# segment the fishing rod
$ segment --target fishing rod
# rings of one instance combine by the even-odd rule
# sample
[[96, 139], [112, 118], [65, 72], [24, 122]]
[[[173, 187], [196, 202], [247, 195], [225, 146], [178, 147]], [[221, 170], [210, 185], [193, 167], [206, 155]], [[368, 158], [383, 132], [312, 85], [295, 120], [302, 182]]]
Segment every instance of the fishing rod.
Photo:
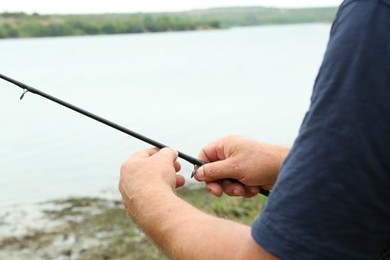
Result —
[[[161, 149], [168, 146], [131, 130], [99, 116], [85, 110], [62, 100], [48, 94], [37, 89], [27, 85], [2, 74], [0, 74], [0, 78], [17, 86], [24, 90], [20, 97], [20, 101], [29, 92], [40, 96], [58, 104], [68, 108], [83, 115], [95, 120], [122, 132], [135, 138]], [[192, 164], [196, 167], [195, 168], [203, 166], [205, 162], [199, 160], [182, 152], [178, 151], [178, 157], [179, 157]], [[269, 191], [262, 189], [261, 188], [260, 193], [268, 197]], [[191, 178], [195, 175], [196, 171], [195, 169], [192, 173]], [[235, 182], [239, 181], [232, 179], [228, 180]]]

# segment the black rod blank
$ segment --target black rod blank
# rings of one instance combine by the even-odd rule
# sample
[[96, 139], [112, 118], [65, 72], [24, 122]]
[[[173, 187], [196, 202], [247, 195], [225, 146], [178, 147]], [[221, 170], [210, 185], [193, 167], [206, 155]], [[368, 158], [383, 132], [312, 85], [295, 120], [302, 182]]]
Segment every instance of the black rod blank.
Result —
[[[24, 91], [20, 98], [21, 100], [26, 93], [30, 92], [38, 95], [70, 109], [88, 117], [120, 131], [144, 142], [161, 149], [168, 146], [161, 143], [140, 134], [110, 121], [76, 106], [64, 101], [32, 87], [4, 75], [0, 73], [0, 78], [1, 78], [23, 89]], [[194, 165], [200, 167], [206, 163], [195, 158], [183, 153], [178, 150], [178, 157], [179, 157]], [[266, 196], [268, 196], [270, 192], [261, 188], [260, 193]], [[228, 179], [233, 182], [238, 182], [237, 180]], [[191, 177], [193, 177], [196, 171], [194, 171]]]
[[[151, 145], [160, 148], [168, 147], [163, 144], [133, 131], [92, 113], [57, 98], [39, 90], [4, 75], [0, 74], [0, 78], [5, 80], [16, 85], [24, 90], [23, 95], [22, 93], [21, 100], [27, 92], [32, 92], [30, 93], [36, 94], [68, 108], [86, 116], [118, 130], [135, 138], [145, 142]], [[178, 151], [178, 156], [183, 159], [197, 166], [201, 166], [205, 163], [201, 161], [188, 155]]]

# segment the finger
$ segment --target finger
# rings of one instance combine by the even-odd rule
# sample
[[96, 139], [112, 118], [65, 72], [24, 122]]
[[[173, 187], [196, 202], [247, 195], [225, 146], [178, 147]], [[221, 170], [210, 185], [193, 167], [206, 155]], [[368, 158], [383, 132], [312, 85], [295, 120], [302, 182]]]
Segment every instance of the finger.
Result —
[[247, 198], [251, 198], [259, 194], [260, 190], [260, 188], [255, 186], [247, 186], [240, 183], [233, 182], [229, 180], [224, 180], [222, 183], [223, 190], [227, 195], [232, 196], [241, 196]]
[[153, 153], [153, 157], [156, 157], [161, 158], [165, 160], [167, 160], [173, 163], [174, 162], [177, 160], [178, 156], [178, 152], [175, 150], [171, 148], [167, 147], [165, 147], [158, 152], [154, 154]]
[[184, 186], [185, 182], [185, 180], [184, 176], [180, 175], [176, 175], [176, 188], [178, 188]]
[[174, 164], [175, 171], [178, 172], [181, 170], [181, 165], [179, 161], [175, 161]]
[[210, 143], [203, 148], [202, 149], [199, 154], [198, 159], [205, 162], [210, 162], [217, 161], [225, 159], [225, 157], [223, 151], [223, 144], [221, 140], [217, 140]]
[[160, 149], [155, 147], [154, 148], [150, 148], [148, 149], [142, 150], [133, 154], [132, 156], [146, 158], [151, 156], [158, 152]]
[[251, 198], [258, 195], [260, 191], [260, 188], [255, 186], [244, 186], [245, 188], [245, 193], [244, 197], [247, 198]]
[[206, 183], [206, 188], [205, 186], [206, 190], [207, 190], [214, 195], [218, 197], [222, 196], [223, 192], [223, 189], [220, 183], [216, 182], [208, 182], [210, 183]]
[[245, 196], [246, 192], [245, 186], [239, 183], [234, 182], [227, 180], [223, 180], [222, 183], [223, 190], [227, 195], [232, 196]]
[[234, 166], [231, 159], [225, 159], [227, 160], [212, 162], [213, 163], [208, 163], [197, 169], [195, 176], [196, 180], [200, 181], [211, 182], [224, 179], [231, 178], [240, 180], [241, 176], [242, 173], [241, 173], [237, 166]]

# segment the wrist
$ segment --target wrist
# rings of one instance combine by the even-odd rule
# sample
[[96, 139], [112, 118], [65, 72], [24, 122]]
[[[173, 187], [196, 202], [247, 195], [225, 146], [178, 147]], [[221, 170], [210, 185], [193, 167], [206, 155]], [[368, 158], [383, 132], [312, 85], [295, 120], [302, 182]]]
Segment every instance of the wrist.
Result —
[[277, 163], [276, 164], [277, 167], [276, 168], [277, 173], [279, 172], [282, 165], [288, 154], [291, 148], [283, 146], [278, 146], [275, 150], [275, 159]]

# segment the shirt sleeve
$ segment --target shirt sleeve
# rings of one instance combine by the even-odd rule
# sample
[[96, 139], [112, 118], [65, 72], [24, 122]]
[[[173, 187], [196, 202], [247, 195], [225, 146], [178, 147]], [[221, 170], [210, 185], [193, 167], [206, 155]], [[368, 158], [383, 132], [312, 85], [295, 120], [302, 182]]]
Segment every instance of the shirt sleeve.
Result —
[[298, 136], [289, 155], [284, 162], [276, 184], [260, 216], [252, 225], [252, 237], [266, 250], [282, 259], [376, 259], [390, 240], [390, 32], [390, 6], [382, 0], [362, 1], [347, 0], [341, 5], [332, 28], [327, 50], [314, 87], [310, 107], [303, 122]]

